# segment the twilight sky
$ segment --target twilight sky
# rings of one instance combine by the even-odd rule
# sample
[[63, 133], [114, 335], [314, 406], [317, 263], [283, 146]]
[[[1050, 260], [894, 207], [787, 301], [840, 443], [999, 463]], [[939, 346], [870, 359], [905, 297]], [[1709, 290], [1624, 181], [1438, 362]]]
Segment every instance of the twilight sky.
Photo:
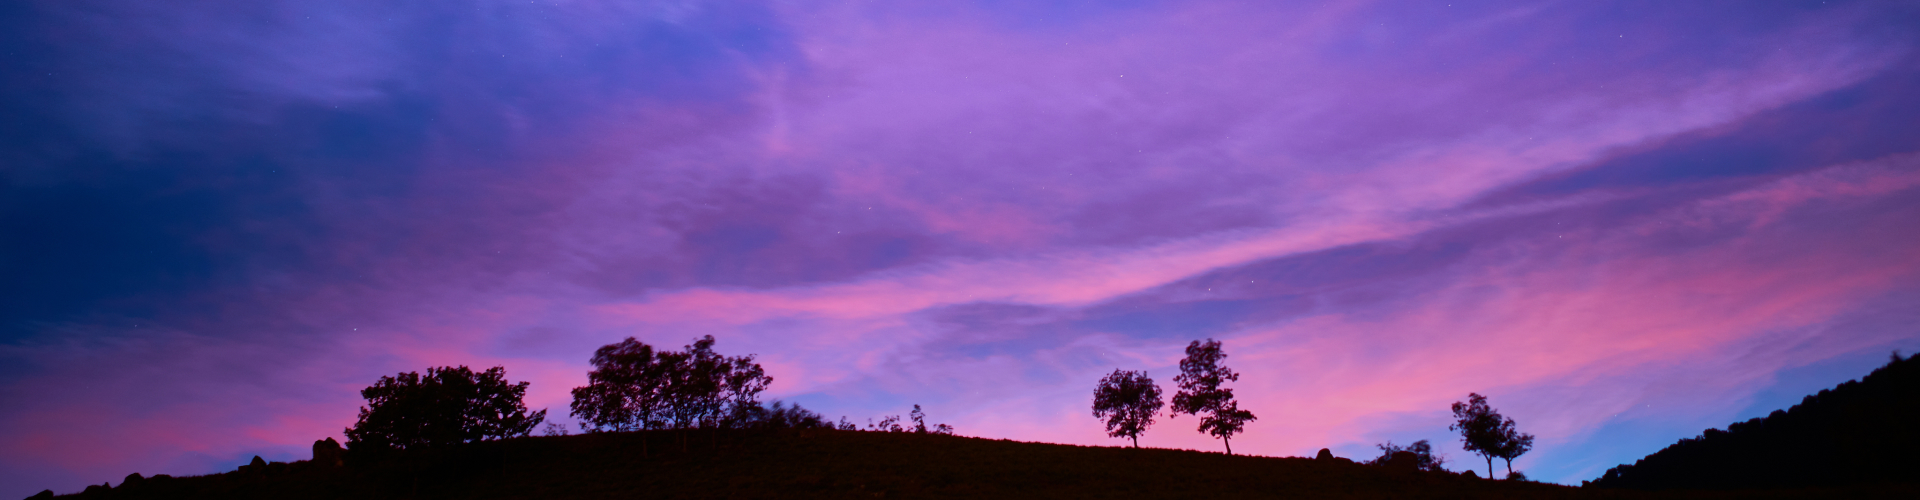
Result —
[[[1573, 484], [1707, 428], [1762, 415], [1884, 363], [1889, 350], [1920, 351], [1920, 14], [1904, 2], [1410, 2], [664, 1], [547, 0], [506, 2], [21, 0], [0, 6], [0, 342], [0, 497], [73, 490], [136, 473], [202, 474], [230, 469], [253, 457], [307, 459], [309, 444], [353, 424], [361, 389], [383, 375], [441, 365], [506, 366], [509, 379], [532, 381], [528, 404], [561, 417], [595, 347], [629, 336], [674, 348], [711, 333], [723, 354], [756, 354], [776, 379], [769, 396], [861, 422], [921, 405], [964, 435], [1117, 447], [1088, 409], [1095, 381], [1114, 368], [1147, 370], [1169, 390], [1186, 342], [1223, 339], [1243, 406], [1260, 416], [1235, 443], [1237, 453], [1371, 457], [1376, 443], [1433, 439], [1455, 470], [1485, 466], [1447, 431], [1449, 404], [1477, 391], [1539, 440], [1514, 466], [1535, 478]], [[1219, 451], [1191, 417], [1162, 418], [1141, 445]]]

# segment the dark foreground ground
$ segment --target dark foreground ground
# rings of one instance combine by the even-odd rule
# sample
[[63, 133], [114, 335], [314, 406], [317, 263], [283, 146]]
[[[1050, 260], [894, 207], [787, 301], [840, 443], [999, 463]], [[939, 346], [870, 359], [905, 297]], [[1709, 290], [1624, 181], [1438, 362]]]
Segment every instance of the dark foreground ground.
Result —
[[1448, 474], [1393, 470], [1336, 460], [1231, 456], [1206, 452], [1055, 445], [933, 435], [822, 430], [696, 432], [684, 435], [664, 432], [535, 437], [484, 443], [431, 453], [411, 453], [378, 460], [356, 457], [345, 467], [324, 467], [306, 461], [254, 470], [202, 476], [148, 479], [79, 495], [84, 498], [720, 498], [1599, 498], [1920, 498], [1920, 489], [1912, 486], [1788, 491], [1654, 492], [1585, 489], [1547, 484], [1486, 480]]

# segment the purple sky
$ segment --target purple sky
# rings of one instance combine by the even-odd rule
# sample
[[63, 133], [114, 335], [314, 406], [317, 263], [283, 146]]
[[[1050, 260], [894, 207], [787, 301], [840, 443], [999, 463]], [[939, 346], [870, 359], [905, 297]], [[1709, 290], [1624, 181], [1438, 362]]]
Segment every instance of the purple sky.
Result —
[[[1447, 431], [1448, 405], [1478, 391], [1539, 440], [1514, 466], [1537, 479], [1576, 484], [1704, 429], [1765, 414], [1882, 364], [1891, 350], [1920, 351], [1920, 8], [1898, 2], [1079, 2], [191, 1], [30, 0], [0, 4], [0, 494], [74, 490], [134, 473], [201, 474], [229, 470], [251, 458], [306, 459], [308, 445], [353, 423], [361, 389], [380, 376], [440, 365], [501, 366], [561, 422], [593, 348], [629, 336], [673, 348], [710, 333], [724, 354], [756, 354], [776, 379], [769, 396], [860, 422], [921, 406], [966, 436], [1117, 446], [1089, 411], [1094, 382], [1113, 368], [1147, 370], [1168, 390], [1187, 341], [1222, 339], [1243, 406], [1259, 416], [1233, 448], [1252, 455], [1373, 457], [1375, 443], [1432, 439], [1456, 470], [1485, 466]], [[1219, 451], [1191, 417], [1162, 418], [1141, 445]]]

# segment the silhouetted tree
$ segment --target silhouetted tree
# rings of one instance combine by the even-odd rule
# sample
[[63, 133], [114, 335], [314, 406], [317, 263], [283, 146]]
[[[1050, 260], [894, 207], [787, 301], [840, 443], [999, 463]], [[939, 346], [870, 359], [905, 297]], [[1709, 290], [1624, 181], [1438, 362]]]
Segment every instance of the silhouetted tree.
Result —
[[1164, 404], [1161, 398], [1162, 392], [1145, 371], [1125, 371], [1117, 370], [1102, 379], [1094, 394], [1093, 416], [1106, 419], [1106, 426], [1109, 436], [1131, 438], [1134, 447], [1138, 449], [1138, 437], [1152, 425], [1154, 417]]
[[1198, 430], [1223, 439], [1228, 454], [1231, 455], [1230, 436], [1242, 431], [1245, 423], [1256, 420], [1255, 414], [1238, 408], [1231, 389], [1220, 387], [1224, 382], [1238, 380], [1239, 375], [1221, 364], [1225, 357], [1220, 342], [1209, 339], [1205, 342], [1193, 341], [1186, 349], [1187, 356], [1180, 363], [1182, 373], [1174, 379], [1181, 389], [1173, 398], [1173, 417], [1183, 413], [1200, 416], [1201, 422]]
[[1445, 458], [1434, 455], [1430, 443], [1426, 440], [1419, 440], [1406, 447], [1395, 446], [1391, 441], [1384, 444], [1376, 445], [1382, 452], [1380, 456], [1365, 463], [1369, 465], [1382, 466], [1404, 466], [1411, 469], [1426, 471], [1444, 471]]
[[589, 385], [573, 389], [573, 415], [595, 425], [597, 430], [623, 431], [659, 428], [683, 429], [723, 427], [732, 414], [751, 411], [749, 407], [758, 405], [757, 397], [773, 380], [754, 360], [754, 356], [726, 357], [713, 351], [713, 336], [704, 336], [682, 351], [661, 351], [631, 338], [599, 348], [591, 360], [595, 369], [589, 372]]
[[915, 432], [924, 434], [928, 433], [946, 435], [952, 435], [954, 430], [950, 425], [943, 423], [937, 424], [930, 428], [926, 424], [926, 415], [921, 409], [920, 405], [915, 404], [911, 413], [912, 419], [915, 423]]
[[[728, 405], [737, 406], [751, 405], [755, 406], [759, 405], [757, 398], [773, 381], [772, 377], [768, 376], [763, 368], [754, 361], [755, 355], [724, 358], [722, 373], [722, 397]], [[806, 411], [795, 404], [790, 410]], [[780, 408], [775, 404], [775, 411]]]
[[[876, 432], [907, 432], [951, 435], [954, 431], [953, 427], [947, 424], [938, 424], [930, 428], [925, 423], [926, 417], [920, 406], [916, 404], [910, 414], [911, 421], [915, 424], [911, 427], [903, 426], [901, 418], [896, 415], [883, 417], [877, 424], [870, 419], [866, 430]], [[845, 422], [843, 417], [842, 429], [850, 430], [851, 423]]]
[[[1504, 419], [1499, 429], [1500, 443], [1495, 455], [1504, 460], [1511, 479], [1515, 474], [1511, 466], [1512, 461], [1531, 450], [1533, 445], [1534, 435], [1518, 432], [1514, 421], [1509, 417]], [[1524, 480], [1524, 476], [1520, 477]]]
[[592, 431], [630, 431], [662, 427], [666, 421], [667, 381], [675, 367], [658, 358], [652, 347], [629, 337], [623, 341], [598, 348], [591, 359], [594, 369], [589, 372], [589, 385], [573, 389], [572, 415], [592, 425]]
[[925, 414], [920, 405], [914, 404], [909, 416], [914, 423], [914, 432], [924, 434], [928, 432], [928, 428], [925, 422]]
[[1451, 406], [1456, 421], [1448, 429], [1461, 432], [1463, 448], [1484, 457], [1489, 468], [1488, 479], [1494, 478], [1491, 460], [1501, 453], [1507, 437], [1503, 432], [1503, 417], [1488, 404], [1487, 397], [1471, 392], [1467, 402], [1456, 402]]
[[733, 416], [753, 413], [752, 407], [758, 406], [757, 395], [766, 389], [773, 380], [754, 360], [754, 356], [726, 357], [713, 350], [714, 338], [709, 335], [696, 340], [683, 351], [661, 351], [631, 338], [599, 348], [592, 359], [595, 369], [589, 372], [589, 385], [573, 389], [573, 414], [594, 425], [596, 430], [624, 431], [661, 428], [678, 429], [685, 450], [687, 429], [724, 427]]
[[382, 378], [361, 392], [368, 404], [361, 408], [357, 422], [345, 432], [351, 450], [402, 449], [439, 446], [528, 435], [545, 418], [546, 410], [529, 413], [522, 401], [529, 382], [514, 384], [505, 381], [503, 366], [476, 373], [465, 366], [429, 368], [425, 376], [413, 371]]

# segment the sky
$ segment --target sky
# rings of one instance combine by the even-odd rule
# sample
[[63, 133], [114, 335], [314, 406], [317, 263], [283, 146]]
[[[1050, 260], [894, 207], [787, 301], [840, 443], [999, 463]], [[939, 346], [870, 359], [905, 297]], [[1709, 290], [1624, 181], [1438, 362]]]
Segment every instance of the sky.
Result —
[[[1372, 458], [1379, 443], [1432, 440], [1454, 470], [1486, 467], [1447, 430], [1450, 404], [1478, 392], [1538, 440], [1513, 466], [1535, 479], [1574, 484], [1709, 428], [1763, 415], [1920, 345], [1920, 7], [1902, 2], [1040, 1], [242, 1], [22, 0], [0, 6], [0, 496], [72, 491], [134, 473], [188, 475], [227, 471], [255, 457], [291, 462], [354, 423], [362, 389], [381, 376], [445, 365], [505, 366], [509, 380], [531, 382], [526, 403], [562, 423], [594, 349], [627, 337], [674, 349], [711, 334], [723, 355], [753, 354], [776, 380], [766, 395], [860, 423], [920, 406], [965, 436], [1119, 447], [1089, 410], [1095, 382], [1114, 369], [1145, 370], [1170, 394], [1186, 344], [1222, 340], [1241, 406], [1259, 417], [1232, 441], [1236, 454]], [[1192, 416], [1161, 415], [1141, 446], [1221, 451]]]

